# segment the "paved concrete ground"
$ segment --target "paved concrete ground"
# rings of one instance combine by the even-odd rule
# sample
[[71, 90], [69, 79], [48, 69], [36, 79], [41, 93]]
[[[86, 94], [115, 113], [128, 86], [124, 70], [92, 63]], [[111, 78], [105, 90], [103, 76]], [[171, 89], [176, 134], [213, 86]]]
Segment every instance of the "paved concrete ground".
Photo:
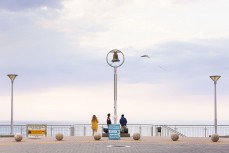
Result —
[[[96, 141], [91, 137], [86, 137], [78, 136], [72, 137], [64, 137], [63, 141], [56, 141], [54, 137], [49, 137], [39, 138], [33, 139], [24, 137], [21, 142], [17, 142], [12, 138], [0, 138], [0, 153], [229, 153], [229, 138], [222, 138], [216, 143], [211, 141], [210, 138], [181, 138], [175, 142], [170, 139], [170, 137], [143, 137], [138, 141], [133, 140], [132, 137], [128, 138], [121, 138], [121, 140], [109, 140], [103, 137], [100, 141]], [[115, 148], [110, 146], [115, 145]], [[125, 145], [127, 147], [121, 147]]]

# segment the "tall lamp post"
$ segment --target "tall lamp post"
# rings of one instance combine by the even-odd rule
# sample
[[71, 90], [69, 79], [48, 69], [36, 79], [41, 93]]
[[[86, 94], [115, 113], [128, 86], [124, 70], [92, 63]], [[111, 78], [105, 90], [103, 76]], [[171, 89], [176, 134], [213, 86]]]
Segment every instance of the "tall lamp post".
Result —
[[[108, 65], [114, 68], [114, 124], [117, 124], [117, 68], [119, 67], [124, 63], [125, 59], [124, 55], [120, 50], [114, 49], [109, 52], [108, 53], [106, 58], [107, 64], [108, 62]], [[121, 56], [121, 60], [119, 59], [118, 54], [122, 55]], [[113, 54], [113, 56], [109, 56], [112, 54]]]
[[215, 134], [217, 134], [217, 102], [216, 93], [216, 89], [217, 79], [218, 81], [221, 76], [217, 75], [213, 75], [215, 76], [210, 76], [210, 77], [214, 82], [214, 111], [215, 119], [214, 120]]
[[13, 85], [14, 79], [18, 76], [15, 74], [9, 74], [7, 75], [11, 80], [11, 130], [10, 134], [13, 135], [14, 134], [13, 129]]

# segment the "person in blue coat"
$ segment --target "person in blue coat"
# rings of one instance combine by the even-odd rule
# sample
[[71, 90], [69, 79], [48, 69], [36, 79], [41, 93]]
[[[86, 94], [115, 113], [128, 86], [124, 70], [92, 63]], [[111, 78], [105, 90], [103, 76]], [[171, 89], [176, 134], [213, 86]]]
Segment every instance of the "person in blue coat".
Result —
[[120, 123], [122, 127], [126, 126], [127, 122], [127, 120], [124, 116], [124, 114], [121, 115]]

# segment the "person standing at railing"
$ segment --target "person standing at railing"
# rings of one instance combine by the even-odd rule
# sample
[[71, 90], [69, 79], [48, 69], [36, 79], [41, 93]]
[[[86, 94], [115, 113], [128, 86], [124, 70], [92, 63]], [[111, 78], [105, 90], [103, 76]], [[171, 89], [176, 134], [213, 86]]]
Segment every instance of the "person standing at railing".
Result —
[[124, 114], [121, 115], [120, 123], [122, 127], [125, 126], [126, 126], [127, 122], [127, 120], [124, 116]]
[[127, 124], [127, 120], [124, 116], [124, 114], [122, 114], [121, 117], [120, 121], [121, 127], [121, 133], [124, 133], [126, 131], [124, 130], [128, 128], [126, 126]]
[[97, 115], [93, 115], [91, 122], [92, 125], [93, 137], [96, 132], [97, 134], [98, 128], [98, 124], [99, 122], [97, 117], [95, 116]]
[[111, 123], [112, 125], [110, 117], [110, 113], [108, 113], [107, 116], [107, 127], [108, 125], [108, 128]]

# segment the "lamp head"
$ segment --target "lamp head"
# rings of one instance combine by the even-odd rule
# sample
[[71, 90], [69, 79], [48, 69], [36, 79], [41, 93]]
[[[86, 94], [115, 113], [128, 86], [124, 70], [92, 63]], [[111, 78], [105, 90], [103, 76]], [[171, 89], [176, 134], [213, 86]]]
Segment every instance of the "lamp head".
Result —
[[12, 80], [10, 81], [14, 81], [14, 79], [19, 75], [15, 74], [8, 74], [7, 76]]
[[218, 81], [221, 76], [217, 75], [213, 75], [215, 76], [210, 76], [211, 79], [215, 82], [217, 82], [217, 79]]

